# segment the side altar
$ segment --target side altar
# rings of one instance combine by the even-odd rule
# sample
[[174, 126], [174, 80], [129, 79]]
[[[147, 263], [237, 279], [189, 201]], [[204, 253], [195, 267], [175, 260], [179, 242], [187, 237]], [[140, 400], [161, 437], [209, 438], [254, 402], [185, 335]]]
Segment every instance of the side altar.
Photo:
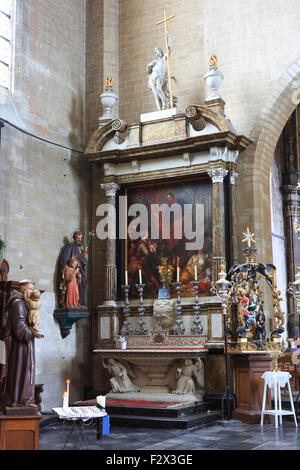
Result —
[[[215, 350], [223, 351], [224, 333], [221, 301], [210, 292], [212, 282], [217, 280], [221, 264], [229, 268], [237, 262], [237, 244], [235, 202], [236, 163], [239, 155], [250, 143], [249, 138], [237, 134], [225, 113], [225, 102], [220, 96], [212, 76], [220, 77], [214, 58], [205, 77], [210, 93], [203, 105], [190, 105], [182, 113], [175, 106], [140, 115], [139, 122], [129, 124], [120, 118], [113, 118], [111, 108], [117, 98], [112, 89], [112, 82], [108, 79], [105, 93], [105, 113], [99, 120], [99, 126], [90, 139], [85, 154], [93, 169], [93, 225], [96, 229], [96, 236], [93, 242], [93, 300], [95, 307], [93, 319], [94, 388], [105, 382], [113, 395], [128, 393], [143, 395], [150, 393], [158, 399], [172, 400], [178, 394], [183, 397], [193, 393], [193, 399], [201, 399], [207, 389], [220, 387], [219, 393], [223, 392], [225, 369], [221, 380], [215, 375], [215, 384], [209, 384]], [[165, 287], [159, 269], [165, 263], [173, 270], [169, 285], [170, 299], [158, 298], [158, 292]], [[120, 391], [121, 385], [112, 380], [125, 373], [126, 391]], [[115, 346], [115, 339], [121, 335], [126, 338], [126, 350]], [[220, 354], [216, 359], [216, 370], [220, 364]], [[179, 391], [185, 382], [188, 386]]]

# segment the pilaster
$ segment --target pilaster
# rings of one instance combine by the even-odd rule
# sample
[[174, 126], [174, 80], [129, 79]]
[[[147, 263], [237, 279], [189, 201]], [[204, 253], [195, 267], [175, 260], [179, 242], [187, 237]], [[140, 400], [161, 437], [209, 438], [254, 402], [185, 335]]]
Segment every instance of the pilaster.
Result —
[[213, 250], [212, 269], [213, 281], [217, 280], [220, 269], [220, 265], [225, 264], [225, 221], [224, 198], [224, 179], [228, 172], [229, 171], [222, 167], [217, 167], [206, 171], [212, 180], [213, 188]]

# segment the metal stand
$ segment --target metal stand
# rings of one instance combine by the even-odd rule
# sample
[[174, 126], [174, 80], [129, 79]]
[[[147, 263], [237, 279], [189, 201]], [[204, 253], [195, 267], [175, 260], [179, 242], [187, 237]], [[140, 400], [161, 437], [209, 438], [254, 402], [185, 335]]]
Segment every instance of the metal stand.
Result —
[[224, 336], [225, 357], [226, 371], [226, 389], [221, 401], [221, 412], [223, 420], [225, 415], [224, 410], [224, 404], [226, 401], [226, 412], [227, 420], [231, 420], [232, 416], [232, 412], [236, 413], [235, 412], [236, 405], [234, 396], [232, 395], [230, 387], [229, 370], [229, 362], [227, 342], [227, 334], [226, 313], [226, 303], [225, 306], [223, 304], [223, 314]]
[[122, 285], [122, 290], [124, 291], [125, 297], [125, 306], [123, 309], [125, 320], [122, 326], [121, 330], [121, 334], [124, 335], [128, 335], [132, 333], [133, 333], [133, 328], [129, 319], [130, 315], [129, 297], [129, 293], [130, 285]]
[[199, 312], [200, 314], [199, 295], [199, 287], [200, 281], [192, 281], [191, 283], [193, 286], [195, 294], [195, 304], [193, 307], [194, 313], [194, 317], [193, 324], [191, 328], [191, 333], [194, 334], [202, 334], [203, 332], [203, 327], [200, 319]]
[[136, 287], [138, 291], [140, 299], [140, 305], [138, 308], [139, 314], [139, 318], [137, 326], [134, 332], [138, 335], [143, 335], [147, 333], [148, 331], [145, 321], [144, 316], [145, 306], [144, 308], [143, 291], [146, 284], [136, 284]]
[[173, 331], [175, 335], [183, 335], [185, 332], [185, 328], [183, 323], [182, 314], [182, 308], [180, 291], [182, 283], [182, 282], [177, 281], [179, 282], [173, 282], [171, 285], [175, 287], [177, 294], [177, 302], [175, 308], [177, 314], [177, 318], [174, 326]]
[[[84, 431], [82, 419], [78, 419], [80, 420], [72, 420], [72, 427], [70, 432], [65, 442], [63, 449], [64, 450], [67, 444], [73, 435], [77, 433], [77, 438], [74, 445], [73, 450], [77, 448], [77, 445], [80, 440], [89, 450], [88, 440], [87, 442], [87, 440]], [[66, 421], [63, 423], [65, 426]]]

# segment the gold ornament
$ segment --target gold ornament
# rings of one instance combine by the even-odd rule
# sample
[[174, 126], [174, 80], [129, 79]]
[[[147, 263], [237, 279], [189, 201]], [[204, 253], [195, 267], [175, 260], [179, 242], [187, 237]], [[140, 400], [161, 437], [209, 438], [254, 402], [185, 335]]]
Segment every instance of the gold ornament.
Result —
[[217, 56], [215, 55], [213, 55], [209, 57], [209, 67], [217, 66], [218, 64]]
[[241, 242], [246, 242], [249, 248], [250, 246], [251, 248], [251, 243], [256, 243], [255, 239], [254, 238], [254, 233], [252, 233], [248, 230], [250, 229], [248, 227], [245, 233], [244, 231], [243, 234], [245, 238], [241, 240], [243, 241]]
[[113, 87], [113, 83], [114, 79], [113, 77], [107, 77], [106, 80], [106, 88], [111, 88]]
[[287, 348], [285, 341], [279, 342], [272, 341], [267, 343], [266, 344], [266, 353], [272, 358], [271, 367], [271, 371], [274, 372], [280, 372], [280, 370], [278, 367], [278, 360], [279, 358], [284, 356]]
[[169, 288], [173, 278], [174, 268], [172, 265], [168, 264], [168, 258], [161, 258], [161, 263], [162, 263], [158, 268], [159, 273], [161, 282], [165, 284], [165, 286], [167, 289]]

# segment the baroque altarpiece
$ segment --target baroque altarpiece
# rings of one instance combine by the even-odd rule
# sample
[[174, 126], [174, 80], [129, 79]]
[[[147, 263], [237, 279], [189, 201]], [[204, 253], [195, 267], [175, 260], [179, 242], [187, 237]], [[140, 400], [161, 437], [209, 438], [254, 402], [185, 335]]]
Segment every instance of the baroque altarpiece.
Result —
[[[125, 365], [134, 387], [124, 390], [113, 388], [115, 398], [126, 391], [142, 399], [169, 400], [179, 392], [181, 400], [202, 399], [204, 394], [223, 393], [225, 385], [223, 356], [216, 352], [222, 351], [224, 334], [220, 301], [211, 292], [211, 283], [217, 280], [221, 265], [227, 265], [228, 269], [237, 262], [237, 244], [235, 202], [236, 163], [239, 155], [251, 142], [248, 138], [237, 134], [224, 112], [225, 101], [218, 97], [205, 100], [205, 105], [190, 105], [183, 113], [174, 108], [140, 115], [139, 123], [128, 124], [120, 119], [104, 119], [90, 140], [85, 155], [101, 177], [94, 191], [95, 227], [104, 214], [96, 209], [100, 200], [116, 209], [118, 222], [121, 209], [125, 214], [126, 236], [94, 241], [94, 254], [93, 264], [103, 264], [103, 271], [98, 271], [97, 289], [103, 289], [103, 302], [95, 308], [97, 336], [93, 348], [95, 360], [94, 389], [100, 389], [104, 371], [116, 363]], [[174, 236], [176, 222], [171, 218], [171, 235], [166, 241], [163, 237], [151, 238], [154, 223], [158, 231], [163, 229], [161, 221], [152, 217], [147, 227], [141, 227], [139, 240], [131, 236], [131, 229], [135, 228], [136, 213], [131, 213], [129, 209], [136, 205], [146, 207], [164, 204], [170, 208], [175, 203], [183, 209], [180, 224], [184, 225], [184, 207], [198, 205], [201, 209], [201, 245], [188, 250], [185, 235], [180, 239]], [[159, 271], [164, 259], [171, 268], [170, 299], [165, 302], [174, 306], [172, 314], [168, 309], [165, 315], [155, 315], [159, 306], [158, 292], [164, 287]], [[195, 381], [195, 386], [180, 392], [176, 372], [190, 366], [187, 375], [197, 377], [197, 371], [193, 372], [200, 360], [204, 366], [204, 381]], [[115, 347], [115, 338], [125, 333], [127, 348]], [[101, 250], [95, 248], [97, 243], [102, 246], [103, 259], [98, 259]], [[137, 286], [143, 283], [142, 301]], [[176, 284], [176, 272], [180, 279], [180, 290]], [[195, 211], [190, 224], [195, 228]], [[126, 299], [123, 286], [129, 284]], [[198, 286], [195, 291], [195, 278]]]

